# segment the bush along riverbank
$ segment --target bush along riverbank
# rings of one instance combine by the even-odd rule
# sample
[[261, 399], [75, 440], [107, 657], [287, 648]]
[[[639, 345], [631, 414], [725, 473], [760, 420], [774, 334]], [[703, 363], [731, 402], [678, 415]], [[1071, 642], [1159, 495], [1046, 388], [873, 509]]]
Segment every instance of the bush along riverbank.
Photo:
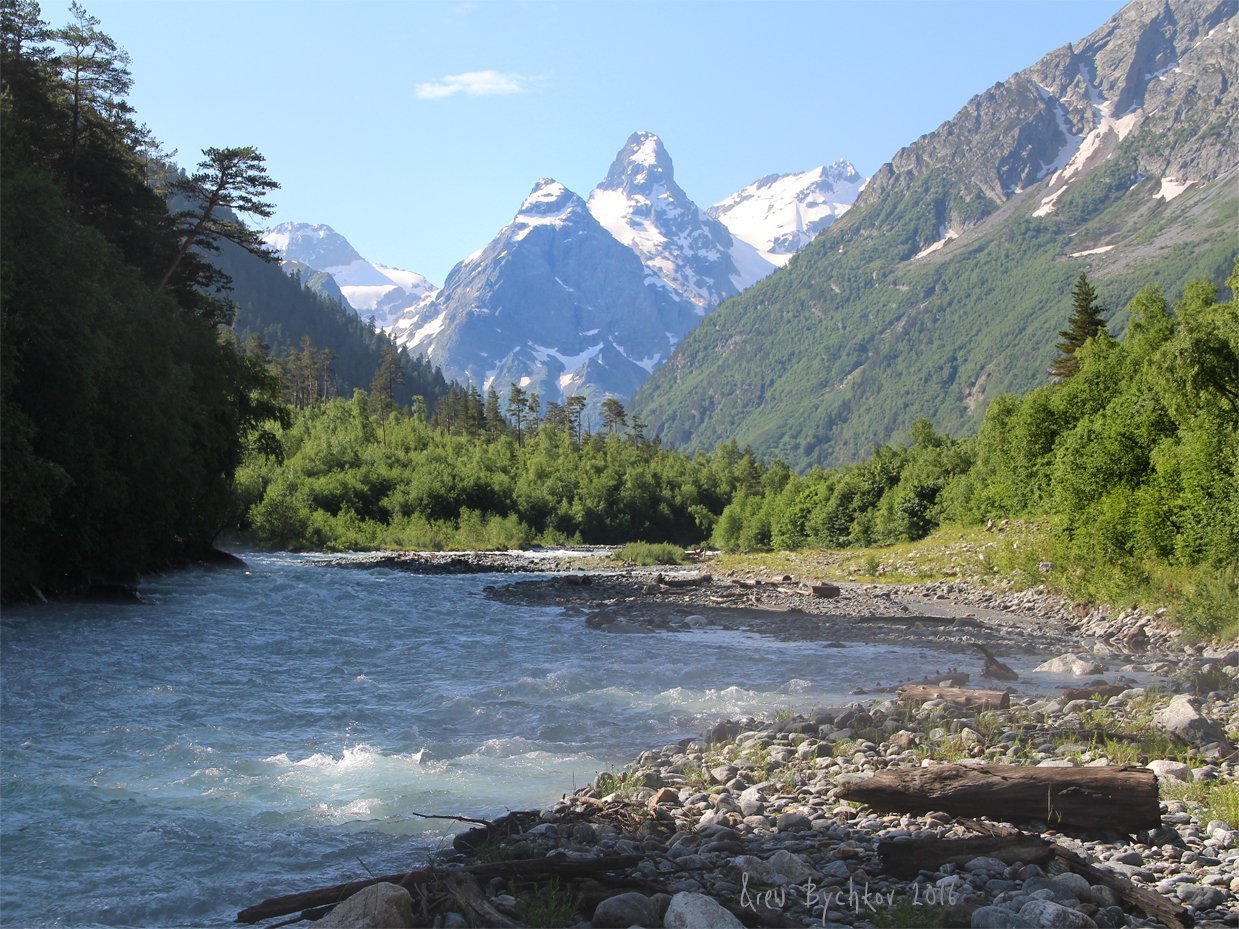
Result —
[[[1148, 616], [1125, 614], [1124, 635], [1116, 644], [1078, 638], [1091, 619], [1075, 615], [1063, 601], [1027, 592], [990, 599], [951, 631], [963, 644], [1028, 622], [1032, 615], [1076, 628], [1075, 648], [1050, 660], [1039, 670], [1077, 676], [1076, 686], [1046, 695], [986, 664], [997, 680], [972, 688], [956, 673], [860, 702], [762, 719], [727, 720], [692, 738], [649, 751], [542, 810], [512, 813], [458, 835], [453, 848], [426, 867], [264, 902], [239, 914], [242, 922], [335, 909], [317, 925], [488, 926], [921, 926], [1002, 927], [1239, 926], [1239, 650], [1171, 646]], [[686, 575], [634, 575], [518, 582], [493, 589], [490, 594], [527, 602], [576, 590], [577, 600], [564, 602], [563, 621], [589, 623], [596, 604], [624, 615], [624, 626], [675, 631], [679, 612], [705, 609], [732, 580], [678, 584]], [[809, 626], [866, 604], [872, 588], [843, 586], [837, 596], [808, 597], [784, 583], [769, 586], [772, 598], [817, 605], [794, 634], [821, 636]], [[887, 620], [934, 600], [933, 586], [877, 593]], [[767, 634], [796, 613], [729, 608], [728, 613], [762, 618]], [[1101, 655], [1122, 667], [1103, 679]]]

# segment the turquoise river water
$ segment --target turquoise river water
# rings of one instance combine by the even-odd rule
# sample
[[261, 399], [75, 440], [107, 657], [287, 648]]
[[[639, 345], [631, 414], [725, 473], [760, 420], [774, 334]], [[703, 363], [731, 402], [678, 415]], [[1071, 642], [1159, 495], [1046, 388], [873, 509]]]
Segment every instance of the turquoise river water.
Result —
[[643, 750], [699, 733], [718, 719], [846, 700], [851, 689], [944, 660], [928, 649], [857, 645], [834, 649], [718, 630], [622, 636], [593, 630], [551, 608], [520, 607], [488, 601], [482, 589], [510, 576], [421, 576], [392, 570], [328, 568], [303, 555], [243, 554], [250, 570], [188, 570], [148, 579], [141, 588], [148, 605], [65, 603], [7, 609], [0, 621], [0, 768], [0, 925], [19, 926], [194, 926], [231, 924], [237, 910], [273, 895], [409, 868], [450, 842], [454, 824], [414, 817], [412, 811], [482, 817], [545, 805]]

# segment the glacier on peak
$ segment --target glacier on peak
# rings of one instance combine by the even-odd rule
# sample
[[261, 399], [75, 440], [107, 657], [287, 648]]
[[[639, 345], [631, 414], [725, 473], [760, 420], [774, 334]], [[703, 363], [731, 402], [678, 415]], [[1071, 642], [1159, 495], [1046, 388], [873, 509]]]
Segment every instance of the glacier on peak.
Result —
[[866, 181], [847, 160], [840, 159], [827, 166], [820, 166], [800, 173], [768, 175], [750, 184], [710, 208], [709, 215], [723, 223], [734, 237], [750, 246], [761, 259], [774, 266], [783, 266], [815, 236], [850, 208]]
[[435, 290], [435, 286], [420, 273], [369, 262], [361, 256], [345, 237], [326, 224], [285, 222], [267, 231], [262, 240], [278, 254], [285, 265], [292, 267], [303, 266], [330, 275], [351, 308], [360, 315], [374, 316], [379, 327], [388, 328], [400, 314], [393, 315], [391, 311], [395, 304], [418, 299]]

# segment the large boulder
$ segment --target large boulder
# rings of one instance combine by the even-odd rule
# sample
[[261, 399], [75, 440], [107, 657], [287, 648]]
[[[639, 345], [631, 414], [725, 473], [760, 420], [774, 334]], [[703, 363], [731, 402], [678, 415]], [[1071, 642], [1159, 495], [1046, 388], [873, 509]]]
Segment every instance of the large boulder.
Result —
[[315, 923], [316, 929], [411, 929], [414, 925], [410, 893], [394, 883], [377, 883], [363, 889], [336, 906], [329, 914]]
[[1099, 674], [1105, 671], [1105, 667], [1089, 655], [1078, 655], [1068, 653], [1048, 660], [1034, 668], [1034, 672], [1042, 672], [1064, 674], [1069, 673], [1075, 676], [1085, 676]]
[[709, 896], [697, 893], [681, 892], [674, 895], [664, 917], [663, 925], [668, 929], [744, 929], [743, 924], [730, 912]]
[[590, 922], [597, 929], [625, 929], [630, 926], [653, 926], [657, 921], [656, 907], [651, 899], [638, 892], [627, 892], [606, 899], [599, 903]]
[[1225, 736], [1221, 728], [1201, 714], [1199, 702], [1193, 696], [1181, 694], [1174, 697], [1167, 706], [1156, 715], [1154, 723], [1169, 734], [1190, 743], [1198, 745], [1225, 741]]

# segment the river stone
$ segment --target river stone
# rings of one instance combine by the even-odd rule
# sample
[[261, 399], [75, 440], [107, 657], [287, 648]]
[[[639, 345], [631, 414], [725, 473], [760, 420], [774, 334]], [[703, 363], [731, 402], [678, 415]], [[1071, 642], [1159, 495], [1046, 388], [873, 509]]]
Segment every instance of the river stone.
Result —
[[812, 825], [811, 820], [804, 813], [793, 811], [789, 811], [779, 815], [776, 822], [777, 828], [779, 832], [801, 829], [811, 829]]
[[1051, 880], [1066, 888], [1076, 899], [1084, 901], [1089, 899], [1091, 886], [1085, 878], [1078, 874], [1071, 872], [1067, 872], [1054, 876]]
[[653, 902], [643, 894], [636, 892], [627, 892], [605, 899], [598, 904], [591, 920], [591, 925], [600, 929], [625, 929], [630, 926], [650, 926], [656, 922], [656, 910]]
[[1025, 880], [1022, 888], [1023, 892], [1030, 894], [1037, 894], [1043, 896], [1048, 896], [1051, 901], [1062, 902], [1079, 899], [1075, 891], [1055, 878], [1035, 877]]
[[974, 911], [971, 918], [971, 929], [1031, 929], [1032, 925], [1017, 913], [1003, 906], [983, 906]]
[[1088, 915], [1050, 900], [1031, 900], [1019, 910], [1019, 916], [1030, 925], [1039, 929], [1095, 929], [1096, 924]]
[[1154, 723], [1169, 734], [1196, 744], [1224, 741], [1224, 735], [1220, 728], [1201, 714], [1198, 700], [1187, 694], [1179, 694], [1172, 698], [1169, 704], [1155, 716]]
[[1170, 760], [1155, 760], [1150, 762], [1145, 766], [1154, 772], [1159, 781], [1167, 779], [1172, 779], [1186, 783], [1193, 780], [1194, 776], [1189, 766], [1181, 762]]
[[1185, 883], [1174, 888], [1174, 892], [1178, 899], [1189, 906], [1198, 910], [1208, 910], [1219, 906], [1225, 898], [1224, 892], [1217, 888]]
[[666, 929], [744, 929], [743, 924], [729, 911], [724, 908], [712, 898], [699, 893], [681, 892], [673, 896], [662, 923]]
[[814, 878], [814, 872], [806, 866], [800, 857], [784, 849], [779, 849], [770, 858], [765, 860], [751, 855], [742, 855], [734, 859], [733, 864], [743, 872], [749, 875], [750, 881], [770, 884], [803, 883]]
[[314, 925], [323, 929], [409, 929], [414, 926], [410, 895], [407, 890], [395, 884], [383, 882], [366, 887], [335, 907], [328, 915], [317, 921]]

